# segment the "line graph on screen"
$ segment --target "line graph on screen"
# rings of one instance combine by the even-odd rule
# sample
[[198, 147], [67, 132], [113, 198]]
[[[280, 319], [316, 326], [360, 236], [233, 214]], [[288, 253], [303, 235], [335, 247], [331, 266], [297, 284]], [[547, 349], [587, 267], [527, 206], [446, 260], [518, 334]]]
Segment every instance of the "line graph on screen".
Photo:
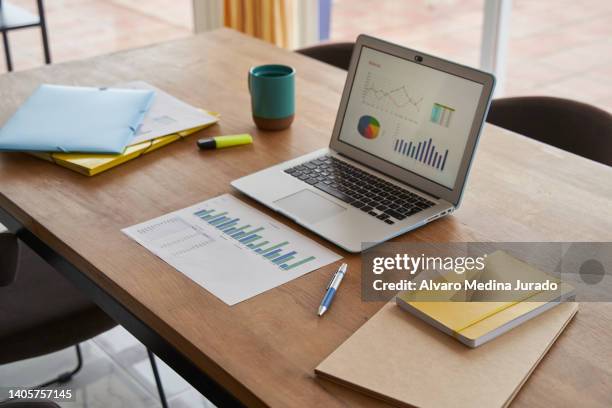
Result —
[[368, 72], [362, 91], [362, 103], [367, 106], [392, 115], [400, 119], [414, 123], [418, 123], [417, 117], [421, 110], [423, 101], [423, 96], [415, 95], [411, 92], [409, 87], [404, 84], [391, 84], [386, 78], [376, 78], [372, 72]]

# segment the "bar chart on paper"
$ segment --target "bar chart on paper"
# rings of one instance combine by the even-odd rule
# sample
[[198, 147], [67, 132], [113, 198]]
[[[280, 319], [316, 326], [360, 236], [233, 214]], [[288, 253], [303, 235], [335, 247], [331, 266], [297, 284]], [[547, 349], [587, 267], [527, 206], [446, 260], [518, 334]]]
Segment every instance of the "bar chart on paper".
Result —
[[339, 255], [294, 231], [230, 195], [226, 194], [201, 203], [125, 229], [124, 233], [229, 305], [238, 303], [340, 259]]
[[225, 210], [207, 209], [196, 212], [195, 215], [216, 228], [228, 237], [245, 246], [266, 260], [284, 270], [289, 270], [316, 260], [316, 256], [312, 255], [308, 255], [302, 256], [302, 259], [296, 260], [299, 256], [299, 251], [292, 249], [290, 241], [272, 242], [266, 238], [266, 228], [262, 226], [254, 226], [250, 224], [240, 224], [241, 218], [234, 218]]

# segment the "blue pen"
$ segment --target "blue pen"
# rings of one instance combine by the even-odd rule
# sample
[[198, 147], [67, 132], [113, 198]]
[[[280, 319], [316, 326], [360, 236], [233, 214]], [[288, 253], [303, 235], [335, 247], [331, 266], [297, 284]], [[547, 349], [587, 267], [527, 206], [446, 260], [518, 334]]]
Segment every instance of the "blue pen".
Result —
[[318, 311], [318, 315], [321, 316], [328, 310], [343, 279], [347, 270], [348, 265], [345, 263], [343, 263], [338, 270], [334, 275], [329, 284], [325, 295], [319, 307]]

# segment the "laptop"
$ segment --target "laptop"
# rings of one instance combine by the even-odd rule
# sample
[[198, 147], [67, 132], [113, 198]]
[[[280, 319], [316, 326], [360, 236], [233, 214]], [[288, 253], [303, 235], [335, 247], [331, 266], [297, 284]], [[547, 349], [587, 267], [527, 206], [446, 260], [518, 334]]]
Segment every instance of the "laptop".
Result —
[[356, 42], [329, 147], [296, 158], [233, 181], [233, 187], [344, 249], [351, 252], [359, 252], [452, 213], [459, 207], [495, 82], [494, 75], [361, 34]]

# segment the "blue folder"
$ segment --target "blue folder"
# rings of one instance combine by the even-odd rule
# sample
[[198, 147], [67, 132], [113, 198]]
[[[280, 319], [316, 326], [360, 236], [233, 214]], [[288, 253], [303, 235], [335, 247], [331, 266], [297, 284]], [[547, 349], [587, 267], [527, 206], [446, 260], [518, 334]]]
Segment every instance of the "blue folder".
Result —
[[0, 130], [0, 150], [9, 151], [33, 151], [79, 153], [122, 153], [134, 136], [154, 98], [154, 91], [144, 90], [78, 87], [51, 85], [41, 85], [27, 100]]

